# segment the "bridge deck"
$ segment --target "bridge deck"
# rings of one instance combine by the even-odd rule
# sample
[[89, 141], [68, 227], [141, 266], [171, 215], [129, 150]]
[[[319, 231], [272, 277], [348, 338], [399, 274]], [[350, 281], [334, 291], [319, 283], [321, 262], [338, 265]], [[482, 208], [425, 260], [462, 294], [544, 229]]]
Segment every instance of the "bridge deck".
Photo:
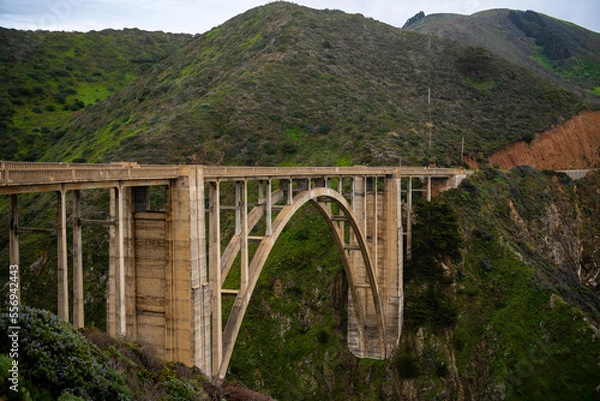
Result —
[[[147, 185], [166, 185], [169, 181], [182, 176], [181, 165], [140, 165], [136, 163], [124, 162], [104, 164], [54, 163], [0, 162], [0, 194], [10, 194], [28, 192], [45, 192], [58, 190], [65, 185], [67, 190], [115, 187], [116, 181], [124, 186]], [[262, 167], [204, 166], [199, 165], [195, 167], [202, 168], [205, 181], [223, 181], [242, 180], [247, 178], [258, 179], [280, 179], [322, 177], [365, 176], [376, 176], [397, 175], [419, 177], [446, 177], [466, 173], [461, 169], [407, 167], [367, 167], [363, 166], [347, 167]]]
[[64, 185], [67, 190], [80, 189], [109, 188], [114, 187], [116, 182], [124, 182], [130, 185], [167, 185], [169, 180], [174, 179], [180, 176], [179, 166], [173, 165], [140, 165], [133, 163], [90, 164], [68, 163], [33, 163], [11, 162], [0, 162], [0, 194], [11, 194], [27, 192], [45, 192], [58, 190]]
[[230, 180], [241, 179], [248, 177], [269, 179], [288, 178], [292, 177], [297, 178], [321, 176], [335, 177], [342, 176], [367, 176], [371, 177], [378, 176], [384, 176], [394, 174], [399, 174], [407, 176], [416, 176], [447, 177], [451, 175], [463, 174], [464, 170], [460, 169], [416, 167], [368, 167], [364, 166], [344, 167], [264, 167], [204, 166], [204, 175], [205, 179], [210, 180], [218, 179], [223, 180]]

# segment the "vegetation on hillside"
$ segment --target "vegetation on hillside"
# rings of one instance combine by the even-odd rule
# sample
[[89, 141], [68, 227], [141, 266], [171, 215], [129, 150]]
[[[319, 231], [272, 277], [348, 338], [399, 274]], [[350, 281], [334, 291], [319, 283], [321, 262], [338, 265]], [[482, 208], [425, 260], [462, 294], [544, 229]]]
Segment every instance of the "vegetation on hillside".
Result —
[[[142, 344], [127, 340], [117, 340], [95, 329], [78, 332], [49, 312], [24, 306], [19, 319], [18, 383], [14, 385], [7, 379], [11, 377], [9, 369], [14, 365], [9, 342], [3, 341], [0, 346], [0, 397], [4, 400], [48, 401], [55, 400], [63, 401], [140, 400], [149, 401], [158, 400], [181, 401], [216, 400], [245, 401], [269, 401], [270, 397], [256, 393], [244, 387], [226, 382], [213, 386], [200, 371], [179, 364], [157, 360], [152, 350]], [[13, 332], [11, 323], [6, 314], [0, 317], [0, 334], [5, 338]], [[15, 393], [9, 386], [19, 389]]]
[[141, 31], [137, 29], [93, 31], [87, 33], [31, 31], [21, 31], [0, 28], [0, 160], [38, 161], [48, 149], [66, 133], [60, 127], [72, 118], [73, 114], [105, 99], [149, 71], [157, 63], [185, 45], [192, 36]]
[[568, 49], [564, 41], [560, 35], [548, 28], [546, 24], [543, 20], [540, 15], [533, 11], [529, 10], [524, 13], [511, 10], [508, 18], [521, 30], [528, 36], [535, 39], [535, 44], [543, 47], [543, 54], [551, 60], [562, 60], [571, 57], [571, 53]]
[[183, 51], [175, 53], [146, 75], [106, 101], [89, 108], [61, 128], [67, 133], [41, 160], [106, 161], [123, 159], [141, 162], [169, 162], [250, 165], [290, 165], [398, 164], [400, 158], [407, 164], [459, 165], [463, 136], [468, 156], [483, 160], [495, 150], [534, 133], [543, 131], [589, 107], [582, 98], [502, 59], [482, 48], [472, 48], [447, 40], [411, 33], [356, 15], [349, 15], [339, 11], [318, 11], [286, 3], [275, 3], [253, 9], [194, 39]]

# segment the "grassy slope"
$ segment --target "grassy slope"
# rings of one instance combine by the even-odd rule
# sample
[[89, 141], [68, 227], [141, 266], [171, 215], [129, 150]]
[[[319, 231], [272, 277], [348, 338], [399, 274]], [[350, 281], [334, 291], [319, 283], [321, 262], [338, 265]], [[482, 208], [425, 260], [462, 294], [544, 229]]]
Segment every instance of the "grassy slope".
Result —
[[[62, 160], [85, 159], [91, 161], [125, 159], [146, 162], [188, 162], [257, 165], [303, 164], [315, 165], [358, 164], [397, 164], [400, 157], [407, 163], [437, 162], [440, 166], [459, 164], [461, 138], [465, 136], [467, 153], [474, 158], [482, 158], [498, 148], [570, 118], [585, 106], [577, 96], [543, 80], [481, 49], [469, 48], [447, 40], [432, 38], [428, 52], [429, 37], [397, 29], [361, 16], [334, 11], [319, 11], [284, 3], [274, 3], [247, 12], [197, 38], [183, 51], [173, 55], [146, 76], [105, 102], [86, 109], [68, 128], [65, 137], [45, 156], [43, 160]], [[433, 91], [431, 105], [426, 104], [428, 87]], [[430, 133], [432, 138], [431, 150], [428, 145]]]
[[541, 14], [539, 15], [549, 29], [561, 37], [571, 54], [568, 58], [560, 60], [551, 60], [543, 54], [543, 47], [536, 45], [536, 39], [529, 37], [509, 20], [510, 9], [497, 9], [480, 12], [469, 16], [450, 14], [432, 14], [405, 28], [411, 31], [448, 38], [476, 46], [482, 46], [493, 52], [546, 78], [570, 88], [577, 88], [583, 94], [595, 93], [600, 84], [600, 33], [592, 32], [576, 25]]
[[9, 30], [0, 28], [0, 133], [0, 159], [37, 161], [65, 132], [63, 127], [79, 110], [102, 101], [145, 73], [156, 63], [185, 45], [192, 36], [168, 34], [160, 32], [146, 32], [135, 29], [118, 31], [108, 30], [98, 32], [78, 33]]

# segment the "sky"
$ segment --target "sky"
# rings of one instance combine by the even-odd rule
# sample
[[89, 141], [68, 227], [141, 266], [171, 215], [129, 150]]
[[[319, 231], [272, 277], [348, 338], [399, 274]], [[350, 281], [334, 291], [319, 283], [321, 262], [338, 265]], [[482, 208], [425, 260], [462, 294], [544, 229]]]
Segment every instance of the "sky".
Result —
[[[263, 0], [0, 0], [0, 27], [27, 30], [51, 30], [87, 32], [91, 30], [137, 28], [144, 30], [182, 33], [201, 34], [252, 8], [272, 2]], [[425, 14], [444, 13], [453, 13], [469, 15], [476, 12], [496, 8], [506, 8], [520, 10], [531, 10], [574, 23], [596, 32], [600, 32], [600, 0], [332, 0], [295, 0], [294, 3], [317, 9], [335, 9], [358, 14], [401, 28], [408, 19], [422, 10]]]

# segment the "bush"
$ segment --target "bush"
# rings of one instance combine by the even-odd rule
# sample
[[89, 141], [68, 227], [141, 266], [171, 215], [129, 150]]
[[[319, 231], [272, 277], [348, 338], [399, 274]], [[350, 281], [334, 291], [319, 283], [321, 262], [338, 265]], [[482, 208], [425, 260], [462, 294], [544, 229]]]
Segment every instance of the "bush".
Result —
[[439, 288], [433, 285], [429, 284], [424, 293], [416, 294], [412, 302], [407, 302], [405, 306], [405, 321], [408, 326], [413, 327], [419, 327], [428, 324], [434, 329], [454, 326], [458, 318], [458, 308], [452, 298]]
[[282, 151], [283, 153], [288, 155], [292, 155], [298, 152], [298, 147], [293, 143], [289, 142], [285, 142], [282, 146]]
[[76, 111], [84, 108], [85, 106], [84, 102], [80, 100], [76, 99], [73, 104], [70, 105], [69, 108], [72, 111]]
[[488, 50], [481, 47], [468, 46], [464, 51], [461, 57], [457, 58], [457, 66], [460, 72], [468, 78], [474, 79], [478, 82], [482, 82], [487, 81], [493, 78], [495, 71], [492, 57]]
[[[128, 399], [130, 395], [129, 389], [123, 386], [123, 379], [106, 366], [104, 357], [98, 348], [87, 340], [84, 336], [50, 312], [22, 306], [20, 319], [19, 356], [19, 369], [24, 379], [49, 392], [56, 398], [66, 393], [87, 400], [111, 400]], [[0, 320], [0, 332], [5, 339], [8, 335], [8, 329], [11, 325], [7, 314], [3, 314]], [[9, 344], [2, 343], [0, 353], [9, 353]]]
[[[416, 204], [415, 212], [416, 218], [416, 222], [413, 229], [413, 254], [417, 256], [423, 256], [427, 258], [435, 258], [440, 262], [444, 256], [448, 256], [454, 259], [460, 259], [460, 248], [463, 243], [458, 227], [458, 216], [455, 210], [448, 204], [436, 198], [430, 202], [420, 201]], [[469, 187], [471, 191], [480, 191], [472, 184], [464, 184]]]
[[413, 378], [418, 377], [421, 373], [419, 362], [419, 358], [411, 353], [409, 350], [402, 350], [396, 354], [394, 360], [394, 364], [396, 368], [398, 375], [402, 378]]
[[445, 361], [438, 359], [435, 361], [435, 365], [436, 375], [439, 377], [447, 377], [448, 375], [448, 367]]
[[193, 401], [197, 399], [195, 393], [194, 389], [188, 384], [176, 378], [172, 378], [166, 382], [166, 389], [169, 396], [169, 400], [176, 401]]

